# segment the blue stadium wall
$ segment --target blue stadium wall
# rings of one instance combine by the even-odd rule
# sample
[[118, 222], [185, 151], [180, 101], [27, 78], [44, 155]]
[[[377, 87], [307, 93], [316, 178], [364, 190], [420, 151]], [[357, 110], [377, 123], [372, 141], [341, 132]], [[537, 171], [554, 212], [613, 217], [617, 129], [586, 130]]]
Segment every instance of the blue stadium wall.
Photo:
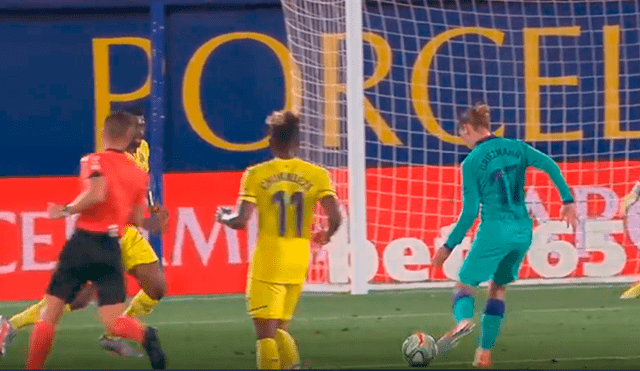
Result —
[[[394, 274], [412, 258], [396, 247], [410, 240], [423, 250], [419, 256], [424, 281], [452, 279], [444, 271], [428, 274], [441, 229], [454, 221], [460, 202], [458, 164], [467, 151], [453, 135], [456, 112], [482, 99], [495, 108], [491, 119], [504, 127], [504, 136], [523, 139], [566, 163], [561, 165], [590, 222], [609, 223], [597, 230], [609, 230], [616, 242], [590, 246], [609, 249], [599, 261], [582, 262], [567, 248], [557, 264], [540, 259], [524, 264], [520, 279], [594, 276], [629, 280], [638, 273], [640, 234], [636, 228], [625, 233], [615, 205], [640, 175], [640, 110], [638, 24], [635, 1], [599, 3], [555, 2], [540, 7], [537, 2], [513, 3], [459, 0], [463, 13], [450, 1], [425, 1], [430, 7], [412, 9], [415, 18], [432, 22], [419, 28], [420, 36], [401, 36], [400, 27], [414, 33], [414, 25], [389, 18], [370, 17], [372, 31], [385, 39], [376, 49], [366, 43], [365, 59], [375, 61], [374, 55], [391, 59], [392, 68], [365, 92], [370, 104], [368, 116], [378, 112], [381, 125], [389, 125], [393, 134], [380, 139], [367, 121], [368, 178], [373, 179], [368, 190], [369, 235], [379, 226], [385, 233], [375, 235], [375, 252], [369, 262], [375, 275], [371, 282], [413, 281], [416, 274]], [[101, 123], [110, 110], [127, 109], [143, 101], [149, 113], [151, 40], [150, 0], [3, 0], [0, 4], [0, 228], [0, 300], [40, 299], [62, 246], [73, 229], [73, 219], [47, 220], [46, 202], [69, 202], [77, 193], [78, 158], [98, 148]], [[163, 201], [171, 216], [162, 241], [162, 259], [170, 295], [236, 293], [244, 291], [249, 257], [256, 231], [255, 224], [245, 233], [219, 227], [214, 218], [217, 206], [234, 206], [243, 168], [268, 158], [264, 117], [292, 102], [283, 65], [288, 58], [284, 20], [279, 0], [172, 0], [165, 2], [165, 119], [163, 131], [163, 162], [151, 166], [157, 180], [162, 166]], [[348, 254], [344, 251], [312, 262], [308, 283], [345, 283]], [[538, 176], [537, 219], [558, 218], [560, 202]], [[424, 203], [424, 194], [441, 194], [443, 198]], [[392, 186], [410, 193], [396, 200]], [[395, 51], [402, 45], [416, 51], [403, 55]], [[383, 168], [391, 161], [407, 166], [397, 169]], [[374, 62], [366, 62], [365, 76], [372, 75]], [[632, 225], [640, 223], [640, 210], [635, 210]], [[392, 15], [393, 8], [381, 7], [381, 12]], [[412, 83], [414, 90], [407, 92], [405, 83]], [[158, 236], [151, 242], [160, 249]], [[411, 200], [412, 206], [397, 207]]]
[[[148, 1], [29, 1], [8, 0], [0, 4], [0, 72], [0, 157], [0, 176], [76, 175], [78, 158], [96, 147], [96, 127], [109, 109], [128, 108], [127, 100], [148, 99], [149, 89], [144, 83], [150, 70], [144, 46], [149, 44], [150, 24]], [[164, 131], [164, 172], [239, 170], [266, 158], [264, 117], [271, 111], [284, 108], [286, 91], [282, 62], [286, 59], [286, 37], [283, 14], [278, 0], [210, 1], [175, 0], [166, 7], [166, 119]], [[496, 118], [506, 123], [505, 135], [535, 142], [535, 136], [526, 137], [522, 128], [525, 117], [525, 94], [485, 94], [489, 91], [525, 89], [524, 53], [514, 55], [512, 45], [522, 51], [524, 27], [580, 27], [577, 45], [585, 47], [578, 54], [574, 48], [558, 49], [560, 37], [546, 37], [546, 45], [557, 52], [542, 56], [550, 62], [540, 73], [549, 76], [577, 75], [580, 84], [570, 88], [566, 98], [547, 103], [543, 94], [539, 117], [548, 122], [565, 123], [567, 131], [582, 130], [582, 139], [568, 142], [560, 137], [537, 146], [557, 156], [568, 149], [569, 154], [583, 154], [582, 160], [590, 160], [600, 152], [614, 153], [624, 159], [627, 133], [640, 129], [637, 91], [630, 91], [631, 79], [620, 77], [618, 106], [624, 107], [616, 124], [624, 133], [617, 138], [606, 133], [606, 98], [602, 92], [605, 54], [602, 29], [606, 26], [617, 26], [624, 42], [619, 53], [631, 61], [639, 59], [640, 51], [632, 41], [638, 34], [624, 29], [638, 26], [632, 1], [627, 8], [618, 5], [605, 9], [577, 4], [554, 5], [553, 11], [573, 17], [562, 18], [561, 24], [545, 24], [544, 18], [526, 16], [541, 11], [535, 3], [523, 7], [493, 6], [494, 18], [455, 14], [455, 6], [432, 9], [428, 15], [435, 26], [421, 29], [425, 42], [448, 29], [463, 27], [508, 27], [514, 30], [504, 36], [503, 49], [488, 41], [466, 50], [461, 43], [451, 43], [435, 56], [427, 90], [436, 123], [452, 135], [455, 111], [483, 98], [504, 108]], [[452, 153], [466, 152], [430, 129], [424, 120], [396, 120], [396, 136], [405, 146], [385, 145], [380, 151], [380, 157], [403, 162], [417, 161], [421, 164], [454, 164], [461, 160]], [[392, 108], [401, 115], [414, 108], [402, 103], [419, 97], [407, 97], [404, 89], [389, 81], [403, 79], [403, 62], [411, 69], [415, 62], [393, 54], [393, 69], [377, 84], [378, 94], [394, 94], [395, 99], [372, 99], [373, 105], [387, 121]], [[493, 72], [495, 78], [468, 79], [468, 72], [482, 68]], [[378, 154], [378, 136], [368, 127], [369, 153]], [[394, 21], [372, 20], [374, 29], [394, 31]], [[390, 35], [386, 41], [394, 48], [409, 41]], [[633, 64], [620, 63], [620, 76], [634, 72]], [[440, 150], [410, 154], [407, 145]], [[486, 62], [464, 56], [479, 53], [487, 56]], [[543, 133], [556, 131], [543, 123], [538, 131]], [[473, 9], [486, 12], [486, 6], [479, 2]], [[561, 58], [583, 63], [553, 63]], [[366, 74], [372, 73], [373, 65], [366, 64]], [[451, 87], [467, 87], [462, 94]], [[586, 14], [604, 14], [598, 17], [580, 17]], [[373, 88], [366, 93], [373, 98]]]

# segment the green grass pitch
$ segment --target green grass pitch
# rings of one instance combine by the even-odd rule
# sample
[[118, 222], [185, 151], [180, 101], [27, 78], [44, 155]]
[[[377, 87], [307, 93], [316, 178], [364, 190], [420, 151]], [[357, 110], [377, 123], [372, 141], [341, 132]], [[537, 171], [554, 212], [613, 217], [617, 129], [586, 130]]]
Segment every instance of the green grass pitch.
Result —
[[[500, 368], [537, 369], [637, 369], [640, 364], [640, 344], [637, 340], [640, 332], [640, 301], [617, 299], [625, 286], [532, 287], [512, 287], [507, 293], [507, 315], [493, 354], [495, 366]], [[400, 350], [404, 338], [417, 329], [438, 337], [452, 325], [450, 289], [421, 290], [372, 292], [366, 296], [303, 294], [297, 315], [290, 328], [292, 335], [298, 340], [303, 364], [310, 368], [396, 368], [405, 367]], [[158, 328], [161, 341], [168, 355], [168, 368], [255, 368], [255, 340], [252, 324], [245, 312], [244, 298], [239, 295], [210, 297], [204, 296], [166, 298], [145, 321]], [[47, 368], [150, 368], [147, 359], [124, 359], [100, 350], [97, 340], [102, 333], [94, 305], [84, 310], [65, 316], [60, 324], [53, 351], [47, 363]], [[433, 362], [431, 368], [469, 368], [478, 339], [479, 325], [472, 334], [461, 340], [461, 344], [448, 355]], [[0, 368], [24, 368], [29, 334], [28, 329], [23, 329], [6, 356], [0, 360]], [[27, 303], [0, 303], [0, 313], [8, 315], [21, 311]], [[476, 313], [484, 309], [484, 296], [480, 295], [476, 303]]]

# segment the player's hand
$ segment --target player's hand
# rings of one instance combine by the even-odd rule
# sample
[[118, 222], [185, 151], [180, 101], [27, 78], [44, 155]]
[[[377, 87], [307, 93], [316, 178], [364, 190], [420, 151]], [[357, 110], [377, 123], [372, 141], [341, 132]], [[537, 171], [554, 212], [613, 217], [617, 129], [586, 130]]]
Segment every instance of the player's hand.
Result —
[[630, 192], [630, 193], [625, 196], [620, 204], [620, 209], [619, 211], [622, 216], [626, 215], [628, 210], [638, 199], [638, 195], [633, 191]]
[[230, 221], [233, 216], [233, 210], [229, 207], [218, 207], [216, 213], [216, 220], [221, 223], [226, 224]]
[[51, 219], [58, 219], [66, 217], [68, 215], [64, 210], [64, 206], [51, 203], [48, 203], [47, 206], [48, 217]]
[[159, 224], [160, 229], [163, 230], [167, 224], [168, 223], [169, 215], [168, 211], [164, 206], [160, 205], [154, 205], [149, 207], [149, 211], [152, 217], [156, 219], [158, 224]]
[[575, 233], [577, 229], [579, 222], [577, 211], [574, 203], [563, 205], [561, 212], [561, 220], [566, 221], [567, 225], [572, 227]]
[[323, 246], [329, 243], [330, 239], [326, 230], [322, 229], [312, 233], [311, 240], [312, 242], [320, 245]]
[[439, 248], [434, 259], [433, 263], [433, 267], [440, 268], [442, 268], [444, 263], [450, 255], [452, 250], [449, 249], [443, 246]]

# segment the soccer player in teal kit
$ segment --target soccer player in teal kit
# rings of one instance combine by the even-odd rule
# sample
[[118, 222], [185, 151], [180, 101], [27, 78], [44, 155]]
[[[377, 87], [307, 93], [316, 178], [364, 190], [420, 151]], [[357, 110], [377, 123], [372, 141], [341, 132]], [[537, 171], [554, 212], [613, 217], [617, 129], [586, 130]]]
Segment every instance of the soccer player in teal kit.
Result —
[[493, 136], [489, 129], [490, 122], [489, 107], [485, 105], [477, 105], [469, 109], [457, 125], [458, 134], [472, 150], [462, 164], [463, 190], [463, 209], [458, 221], [444, 246], [439, 249], [434, 260], [435, 267], [441, 267], [452, 251], [462, 240], [478, 215], [478, 206], [482, 203], [481, 222], [472, 246], [461, 268], [453, 299], [453, 312], [457, 325], [437, 341], [438, 355], [446, 353], [454, 346], [459, 338], [469, 333], [473, 327], [474, 299], [476, 287], [481, 283], [489, 280], [489, 296], [482, 319], [480, 345], [476, 352], [473, 366], [488, 368], [492, 365], [490, 352], [498, 335], [505, 308], [505, 286], [517, 279], [521, 262], [530, 246], [532, 237], [532, 222], [526, 207], [524, 193], [526, 167], [532, 166], [546, 172], [559, 190], [564, 205], [561, 212], [562, 218], [575, 229], [578, 219], [572, 196], [559, 168], [551, 158], [522, 141]]

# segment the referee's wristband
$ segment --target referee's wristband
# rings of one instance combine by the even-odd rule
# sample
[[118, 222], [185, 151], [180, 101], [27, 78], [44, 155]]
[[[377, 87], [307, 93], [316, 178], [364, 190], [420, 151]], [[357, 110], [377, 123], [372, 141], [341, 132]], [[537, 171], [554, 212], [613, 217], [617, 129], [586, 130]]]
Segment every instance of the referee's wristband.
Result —
[[456, 246], [452, 247], [448, 246], [446, 243], [441, 246], [449, 250], [450, 251], [452, 251], [455, 247]]
[[564, 200], [563, 203], [565, 205], [573, 204], [575, 202], [574, 199], [570, 198], [572, 199]]

